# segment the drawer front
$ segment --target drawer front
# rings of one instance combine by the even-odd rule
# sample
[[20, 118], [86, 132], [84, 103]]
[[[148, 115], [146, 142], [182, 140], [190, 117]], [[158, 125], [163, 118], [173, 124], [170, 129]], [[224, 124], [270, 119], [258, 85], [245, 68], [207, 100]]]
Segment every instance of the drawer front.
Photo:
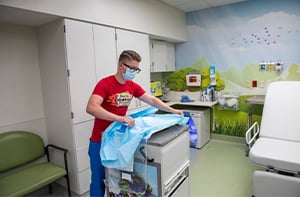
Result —
[[84, 146], [88, 146], [89, 142], [89, 138], [90, 138], [92, 132], [93, 126], [94, 121], [92, 120], [89, 121], [74, 125], [74, 132], [76, 148], [80, 148]]
[[177, 197], [190, 196], [189, 193], [189, 178], [187, 178], [175, 191], [170, 197]]
[[86, 147], [83, 147], [76, 149], [77, 158], [78, 168], [77, 170], [80, 172], [87, 169], [88, 168], [90, 168], [90, 162], [88, 154], [88, 146], [84, 146]]
[[161, 164], [162, 180], [165, 181], [169, 180], [174, 174], [176, 172], [184, 166], [189, 160], [189, 137], [188, 132], [184, 132], [184, 133], [163, 147], [161, 155]]
[[78, 173], [79, 183], [78, 193], [81, 194], [83, 194], [89, 191], [90, 189], [90, 184], [91, 174], [90, 169], [87, 169], [83, 171]]
[[169, 143], [162, 147], [149, 145], [146, 146], [146, 153], [149, 158], [153, 158], [155, 162], [160, 163], [161, 165], [161, 175], [162, 183], [167, 181], [171, 179], [178, 170], [182, 169], [183, 166], [188, 162], [189, 162], [189, 137], [188, 132], [185, 132], [173, 140]]

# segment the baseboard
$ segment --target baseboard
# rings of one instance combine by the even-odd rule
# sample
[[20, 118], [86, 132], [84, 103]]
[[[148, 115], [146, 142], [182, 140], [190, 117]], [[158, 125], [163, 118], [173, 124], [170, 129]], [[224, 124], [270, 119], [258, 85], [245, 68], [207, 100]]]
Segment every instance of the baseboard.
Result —
[[233, 142], [237, 143], [246, 144], [245, 138], [243, 137], [231, 136], [227, 135], [215, 134], [211, 134], [211, 139], [221, 140], [226, 141]]

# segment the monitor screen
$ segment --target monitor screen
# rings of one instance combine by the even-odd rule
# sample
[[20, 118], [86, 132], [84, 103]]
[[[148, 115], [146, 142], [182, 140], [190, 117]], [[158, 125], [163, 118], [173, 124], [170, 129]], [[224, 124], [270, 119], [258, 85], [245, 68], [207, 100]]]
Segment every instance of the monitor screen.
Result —
[[154, 97], [159, 97], [163, 96], [162, 85], [161, 86], [161, 81], [154, 81], [152, 82], [151, 83], [151, 91], [152, 95], [156, 96]]

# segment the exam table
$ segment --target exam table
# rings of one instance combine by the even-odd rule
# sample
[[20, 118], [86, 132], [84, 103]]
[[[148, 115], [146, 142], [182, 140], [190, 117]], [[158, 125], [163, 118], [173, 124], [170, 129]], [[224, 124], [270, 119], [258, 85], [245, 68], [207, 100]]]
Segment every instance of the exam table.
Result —
[[253, 196], [257, 197], [262, 196], [300, 196], [300, 81], [278, 81], [270, 84], [267, 89], [263, 110], [261, 125], [256, 122], [247, 130], [245, 136], [247, 145], [249, 149], [249, 160], [256, 165], [265, 167], [266, 170], [256, 170], [253, 175]]

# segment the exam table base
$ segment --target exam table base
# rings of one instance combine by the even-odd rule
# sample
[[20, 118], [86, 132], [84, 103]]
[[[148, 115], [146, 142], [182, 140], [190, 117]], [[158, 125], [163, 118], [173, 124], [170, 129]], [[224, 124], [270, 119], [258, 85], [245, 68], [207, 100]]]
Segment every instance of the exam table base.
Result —
[[253, 196], [257, 197], [276, 196], [284, 196], [295, 197], [299, 197], [300, 193], [300, 177], [283, 175], [271, 172], [263, 171], [258, 171], [258, 170], [254, 172], [253, 179]]

